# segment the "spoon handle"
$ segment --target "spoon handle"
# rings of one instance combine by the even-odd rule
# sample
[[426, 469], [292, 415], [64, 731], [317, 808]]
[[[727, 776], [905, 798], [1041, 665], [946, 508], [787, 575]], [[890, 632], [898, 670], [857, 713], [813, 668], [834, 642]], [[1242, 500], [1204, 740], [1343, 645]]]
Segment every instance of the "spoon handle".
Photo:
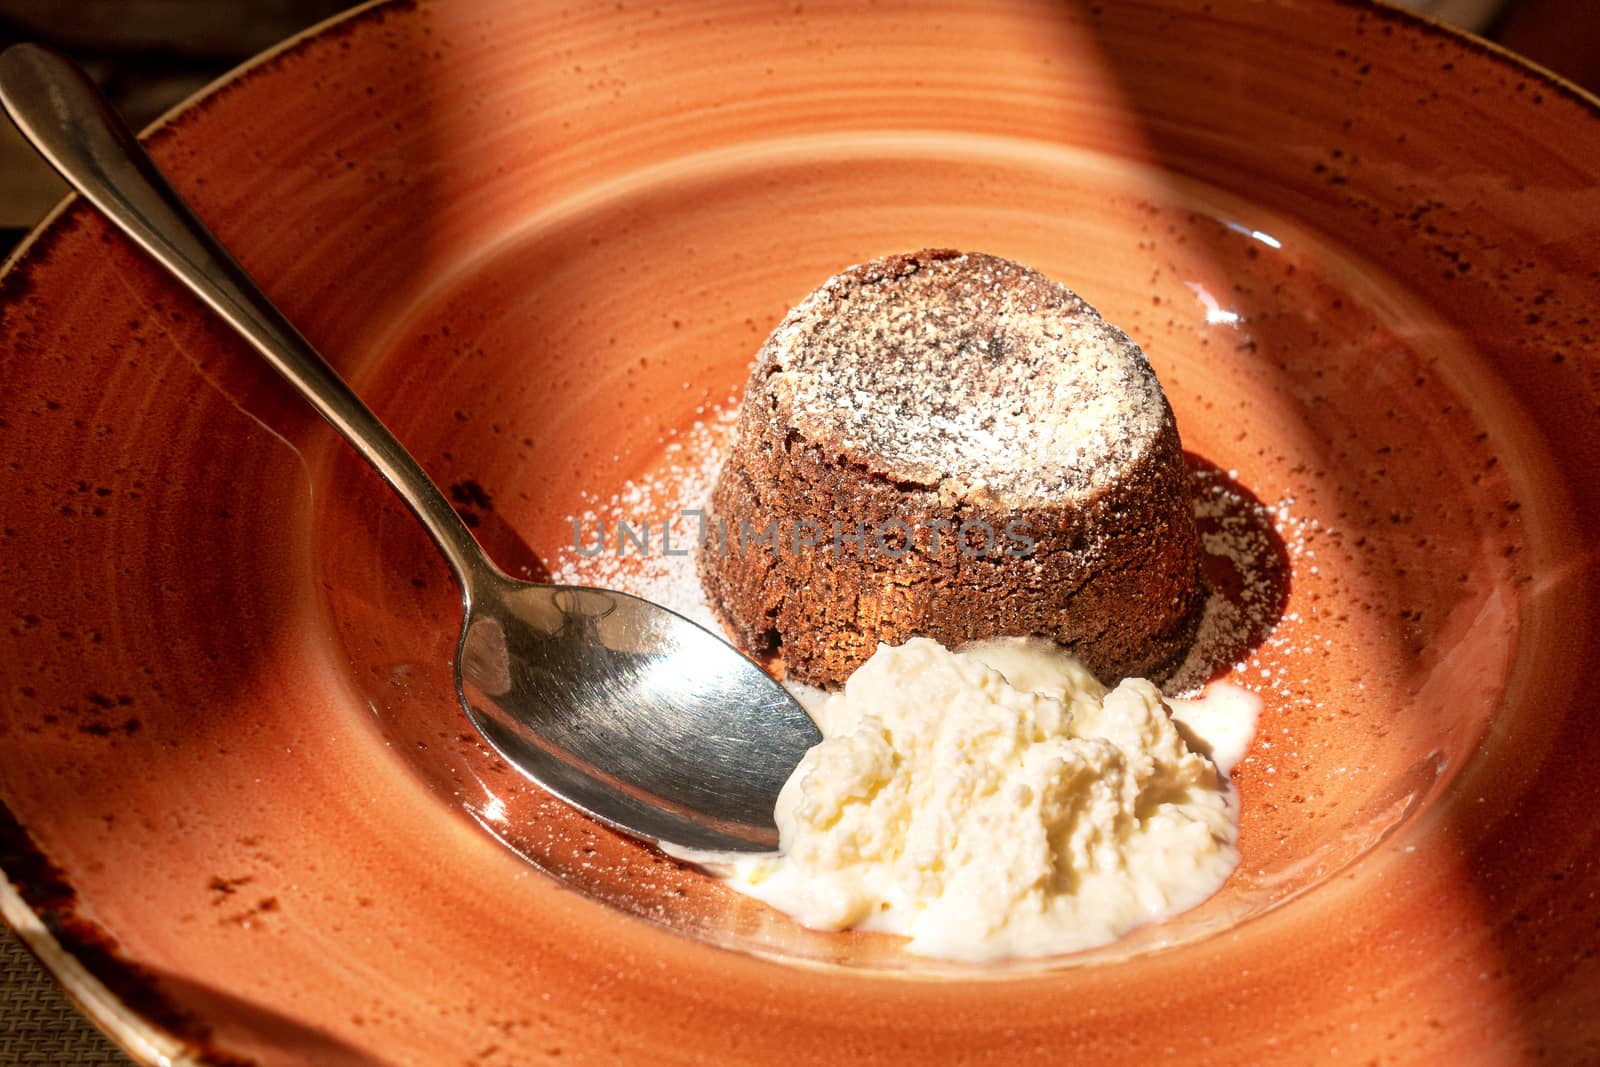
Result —
[[40, 46], [19, 43], [0, 54], [0, 103], [26, 138], [77, 191], [243, 336], [382, 476], [420, 520], [453, 569], [468, 600], [473, 577], [494, 569], [445, 497], [410, 454], [332, 368], [274, 306], [168, 182], [89, 79], [70, 61]]

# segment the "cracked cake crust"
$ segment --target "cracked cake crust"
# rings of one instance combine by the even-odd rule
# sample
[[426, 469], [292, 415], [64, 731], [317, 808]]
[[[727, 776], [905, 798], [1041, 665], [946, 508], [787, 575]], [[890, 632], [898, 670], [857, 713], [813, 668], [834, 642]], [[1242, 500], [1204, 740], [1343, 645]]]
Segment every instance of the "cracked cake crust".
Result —
[[1141, 349], [1067, 288], [1012, 261], [982, 254], [927, 250], [856, 265], [826, 282], [795, 307], [765, 342], [747, 386], [732, 452], [717, 478], [709, 509], [714, 522], [697, 564], [709, 601], [738, 646], [761, 660], [780, 659], [788, 678], [826, 686], [838, 685], [883, 642], [894, 644], [923, 635], [950, 646], [1006, 634], [1056, 640], [1103, 678], [1158, 672], [1181, 653], [1193, 629], [1198, 549], [1181, 444], [1170, 408]]

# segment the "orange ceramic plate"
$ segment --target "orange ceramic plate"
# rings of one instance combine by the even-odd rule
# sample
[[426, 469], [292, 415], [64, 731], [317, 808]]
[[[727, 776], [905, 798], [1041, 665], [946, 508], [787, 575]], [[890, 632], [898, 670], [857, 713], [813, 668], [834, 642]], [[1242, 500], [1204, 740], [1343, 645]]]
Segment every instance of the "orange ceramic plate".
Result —
[[1194, 913], [1090, 955], [992, 971], [919, 965], [882, 936], [813, 934], [545, 800], [486, 752], [455, 709], [447, 671], [457, 603], [445, 569], [409, 519], [322, 425], [90, 211], [72, 203], [31, 239], [0, 280], [0, 740], [5, 915], [101, 1022], [140, 1057], [260, 1064], [614, 1062], [1353, 1062], [1580, 1062], [1600, 1057], [1600, 753], [1591, 694], [1600, 550], [1600, 111], [1593, 100], [1482, 45], [1380, 7], [1308, 0], [605, 5], [499, 2], [373, 6], [287, 45], [180, 110], [150, 136], [151, 149], [226, 242], [472, 513], [502, 563], [532, 573], [571, 561], [570, 519], [645, 478], [684, 497], [712, 444], [692, 427], [728, 405], [761, 338], [787, 306], [837, 268], [881, 253], [931, 245], [979, 248], [1029, 262], [1080, 291], [1148, 347], [1194, 456], [1268, 507], [1290, 574], [1276, 629], [1231, 672], [1267, 701], [1256, 744], [1240, 770], [1243, 864], [1223, 892]]

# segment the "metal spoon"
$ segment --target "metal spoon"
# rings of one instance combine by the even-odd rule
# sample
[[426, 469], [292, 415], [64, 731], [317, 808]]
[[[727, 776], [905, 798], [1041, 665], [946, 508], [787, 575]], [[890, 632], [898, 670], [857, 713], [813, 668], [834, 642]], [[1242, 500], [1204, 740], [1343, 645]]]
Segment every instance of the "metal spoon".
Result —
[[461, 584], [465, 619], [454, 667], [458, 693], [475, 728], [512, 764], [545, 789], [596, 818], [630, 834], [691, 849], [757, 851], [777, 848], [773, 811], [778, 791], [807, 749], [822, 739], [813, 723], [786, 691], [720, 638], [663, 607], [627, 594], [594, 588], [538, 585], [511, 580], [488, 559], [435, 484], [350, 388], [268, 300], [168, 183], [86, 76], [67, 60], [39, 46], [20, 44], [0, 53], [0, 102], [27, 139], [73, 187], [248, 341], [380, 473], [424, 526]]

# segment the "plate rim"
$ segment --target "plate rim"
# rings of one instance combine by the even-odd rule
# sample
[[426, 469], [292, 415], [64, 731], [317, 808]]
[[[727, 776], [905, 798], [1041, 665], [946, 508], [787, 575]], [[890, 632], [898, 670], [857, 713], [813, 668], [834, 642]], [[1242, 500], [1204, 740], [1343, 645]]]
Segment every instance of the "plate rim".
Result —
[[[212, 1062], [207, 1050], [190, 1037], [147, 1016], [124, 1000], [97, 972], [65, 946], [21, 891], [13, 872], [0, 862], [0, 919], [77, 1011], [140, 1067], [203, 1067]], [[136, 133], [145, 144], [177, 127], [219, 93], [244, 82], [271, 63], [331, 31], [353, 29], [359, 23], [391, 14], [411, 14], [425, 6], [416, 0], [362, 0], [358, 4], [312, 24], [240, 63], [180, 100]], [[1600, 118], [1600, 96], [1558, 73], [1491, 40], [1389, 0], [1279, 0], [1293, 7], [1343, 6], [1367, 9], [1382, 17], [1411, 25], [1412, 31], [1439, 34], [1525, 76], [1535, 78], [1589, 112], [1592, 118]], [[35, 245], [51, 237], [81, 197], [69, 190], [24, 235], [0, 263], [0, 304], [8, 303], [7, 285]], [[135, 982], [144, 980], [135, 967], [117, 960]], [[24, 827], [18, 826], [27, 845], [33, 844]]]
[[[122, 1052], [141, 1067], [204, 1067], [208, 1058], [193, 1040], [145, 1016], [112, 990], [109, 984], [62, 944], [36, 910], [26, 901], [11, 871], [0, 862], [0, 920], [72, 1006]], [[381, 13], [416, 10], [416, 0], [362, 0], [357, 5], [312, 24], [245, 60], [174, 104], [137, 132], [138, 139], [145, 144], [205, 105], [214, 95], [252, 76], [268, 64], [330, 30], [351, 26]], [[0, 293], [35, 245], [49, 237], [69, 211], [83, 198], [70, 190], [42, 216], [0, 263]]]

